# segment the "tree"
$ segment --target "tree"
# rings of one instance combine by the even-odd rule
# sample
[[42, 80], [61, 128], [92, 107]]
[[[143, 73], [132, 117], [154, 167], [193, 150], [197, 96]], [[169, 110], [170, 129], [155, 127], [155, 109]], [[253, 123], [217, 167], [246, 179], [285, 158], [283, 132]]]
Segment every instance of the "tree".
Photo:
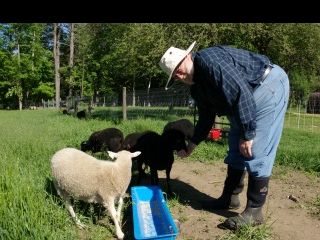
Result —
[[60, 28], [58, 23], [54, 23], [54, 32], [53, 30], [54, 42], [53, 48], [55, 67], [55, 88], [56, 104], [56, 108], [60, 108], [60, 71], [59, 73], [60, 67]]
[[69, 78], [68, 82], [69, 88], [69, 97], [72, 96], [72, 90], [75, 84], [73, 74], [73, 70], [74, 48], [74, 23], [70, 23], [70, 46], [69, 63]]

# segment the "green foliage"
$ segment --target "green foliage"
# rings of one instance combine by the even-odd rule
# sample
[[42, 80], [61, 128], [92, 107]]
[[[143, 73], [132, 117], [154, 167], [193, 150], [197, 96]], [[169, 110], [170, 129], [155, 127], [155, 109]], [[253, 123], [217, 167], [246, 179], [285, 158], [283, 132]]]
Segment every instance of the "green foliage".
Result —
[[307, 73], [303, 71], [292, 71], [290, 76], [291, 88], [294, 89], [291, 93], [291, 103], [294, 103], [299, 104], [298, 101], [302, 101], [302, 102], [306, 101], [308, 96], [311, 91], [312, 84], [311, 83], [312, 75]]
[[53, 98], [55, 94], [54, 89], [54, 84], [52, 83], [44, 83], [40, 82], [38, 87], [36, 87], [33, 91], [33, 96], [34, 94], [37, 98], [38, 99], [42, 99], [46, 100], [51, 99]]
[[22, 100], [22, 89], [21, 85], [17, 84], [18, 85], [15, 85], [11, 87], [10, 88], [6, 94], [6, 97], [11, 97], [15, 95], [18, 96], [19, 100]]
[[6, 52], [6, 54], [1, 54], [2, 60], [2, 64], [0, 67], [0, 72], [3, 73], [0, 81], [7, 81], [11, 83], [10, 87], [7, 88], [7, 92], [0, 93], [8, 97], [16, 96], [21, 104], [24, 98], [27, 103], [29, 93], [33, 94], [33, 89], [36, 89], [40, 81], [45, 82], [52, 79], [52, 69], [51, 56], [48, 50], [44, 48], [42, 40], [42, 34], [44, 30], [44, 24], [6, 24], [2, 31], [4, 42], [0, 49]]
[[238, 23], [236, 24], [222, 24], [218, 26], [219, 32], [219, 40], [221, 44], [232, 45], [236, 47], [247, 49], [256, 52], [263, 54], [268, 54], [270, 42], [274, 39], [275, 35], [274, 27], [277, 27], [273, 24], [266, 24], [258, 23], [250, 24]]
[[[305, 99], [308, 94], [320, 89], [319, 79], [320, 51], [320, 23], [288, 23], [284, 24], [266, 23], [178, 23], [135, 23], [119, 24], [83, 23], [75, 25], [75, 39], [74, 64], [71, 70], [69, 66], [69, 60], [70, 24], [59, 24], [61, 28], [60, 50], [61, 76], [61, 97], [65, 98], [69, 94], [84, 96], [93, 96], [94, 102], [97, 95], [117, 95], [124, 86], [130, 89], [146, 89], [150, 83], [152, 88], [163, 87], [166, 81], [167, 77], [158, 65], [160, 58], [170, 45], [186, 49], [193, 41], [197, 41], [195, 50], [213, 46], [217, 44], [231, 45], [236, 47], [243, 48], [269, 56], [273, 62], [283, 67], [288, 72], [292, 87], [301, 98]], [[11, 87], [0, 89], [0, 101], [4, 101], [6, 93], [11, 89], [7, 96], [23, 99], [23, 103], [30, 101], [39, 101], [38, 94], [33, 93], [41, 84], [53, 82], [54, 76], [54, 69], [52, 49], [52, 24], [22, 23], [0, 24], [0, 82], [11, 82]], [[20, 87], [22, 91], [15, 91]]]

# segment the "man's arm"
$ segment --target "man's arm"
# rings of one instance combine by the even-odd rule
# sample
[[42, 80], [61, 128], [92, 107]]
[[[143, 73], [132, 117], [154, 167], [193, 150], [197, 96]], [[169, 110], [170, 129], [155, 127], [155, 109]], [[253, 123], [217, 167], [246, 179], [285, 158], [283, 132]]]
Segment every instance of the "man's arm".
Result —
[[213, 126], [216, 114], [213, 110], [204, 106], [197, 106], [198, 108], [199, 119], [195, 127], [195, 129], [193, 137], [191, 138], [191, 142], [197, 145], [202, 141], [206, 139], [210, 130], [212, 127]]

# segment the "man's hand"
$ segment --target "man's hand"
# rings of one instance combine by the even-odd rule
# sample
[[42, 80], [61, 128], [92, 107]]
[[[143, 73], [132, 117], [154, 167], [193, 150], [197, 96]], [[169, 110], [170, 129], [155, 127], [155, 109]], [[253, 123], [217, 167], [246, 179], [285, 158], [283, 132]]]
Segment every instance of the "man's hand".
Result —
[[191, 142], [189, 142], [187, 147], [187, 151], [183, 150], [178, 151], [177, 154], [179, 157], [184, 158], [189, 156], [193, 151], [197, 145]]
[[252, 156], [252, 148], [253, 140], [246, 140], [240, 139], [239, 146], [240, 153], [245, 157], [247, 158], [251, 158]]

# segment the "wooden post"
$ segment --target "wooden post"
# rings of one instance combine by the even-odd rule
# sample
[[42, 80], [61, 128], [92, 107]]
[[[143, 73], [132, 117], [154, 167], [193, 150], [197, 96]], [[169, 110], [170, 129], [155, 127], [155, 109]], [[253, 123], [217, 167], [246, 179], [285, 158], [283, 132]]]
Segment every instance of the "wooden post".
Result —
[[123, 120], [127, 120], [127, 112], [126, 97], [126, 87], [123, 87], [123, 93], [122, 106], [123, 116]]
[[221, 118], [217, 115], [216, 114], [215, 119], [214, 126], [212, 127], [220, 129], [222, 128], [222, 124], [221, 123], [222, 119], [219, 119]]
[[134, 82], [133, 89], [132, 102], [132, 106], [135, 107], [135, 84]]

